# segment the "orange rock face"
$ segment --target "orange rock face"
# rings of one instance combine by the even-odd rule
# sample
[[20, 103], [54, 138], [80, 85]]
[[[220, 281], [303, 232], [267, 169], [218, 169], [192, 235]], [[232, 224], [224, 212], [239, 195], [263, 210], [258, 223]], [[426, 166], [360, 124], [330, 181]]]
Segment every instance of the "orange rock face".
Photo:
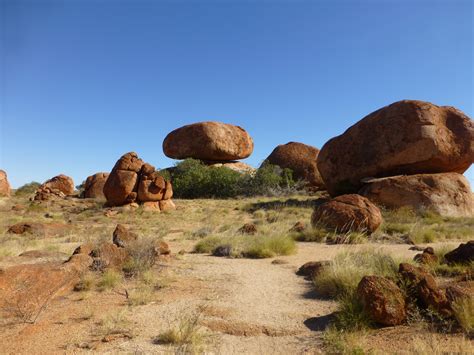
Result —
[[280, 166], [282, 168], [290, 168], [293, 172], [293, 177], [296, 179], [302, 179], [308, 182], [309, 186], [318, 189], [324, 189], [324, 183], [318, 170], [317, 161], [319, 150], [315, 147], [301, 143], [295, 142], [290, 142], [286, 144], [277, 146], [267, 158], [266, 160], [271, 164]]
[[151, 165], [142, 161], [133, 151], [125, 154], [118, 160], [104, 185], [103, 191], [109, 206], [133, 206], [138, 207], [138, 203], [143, 203], [145, 210], [161, 211], [162, 205], [167, 209], [175, 205], [170, 200], [173, 194], [172, 186], [170, 181], [166, 181], [160, 173]]
[[103, 192], [103, 188], [108, 177], [110, 173], [105, 173], [101, 172], [90, 176], [86, 179], [84, 190], [84, 198], [106, 198]]
[[406, 174], [454, 172], [463, 173], [474, 161], [474, 122], [462, 112], [452, 107], [439, 106], [423, 101], [406, 100], [397, 102], [373, 112], [351, 127], [341, 135], [330, 140], [323, 146], [318, 157], [318, 168], [330, 194], [334, 195], [355, 192], [362, 186], [361, 180], [370, 177], [382, 177]]
[[10, 196], [11, 190], [11, 189], [10, 185], [8, 181], [6, 172], [2, 170], [0, 170], [0, 196], [4, 196], [6, 197]]
[[61, 174], [59, 175], [54, 177], [48, 180], [44, 183], [41, 185], [39, 189], [43, 189], [56, 190], [61, 192], [65, 195], [68, 196], [73, 194], [75, 189], [74, 183], [73, 179], [65, 175]]
[[163, 148], [165, 155], [171, 158], [178, 159], [192, 158], [213, 161], [223, 161], [243, 159], [251, 155], [254, 146], [253, 141], [249, 134], [241, 127], [219, 122], [208, 121], [191, 124], [178, 128], [167, 135], [163, 142]]
[[379, 227], [383, 220], [381, 212], [377, 207], [366, 198], [355, 194], [344, 195], [339, 196], [316, 207], [312, 215], [312, 224], [315, 226], [323, 226], [327, 228], [332, 229], [340, 233], [344, 233], [352, 231], [361, 231], [369, 234], [373, 232]]
[[452, 217], [469, 217], [474, 216], [474, 200], [468, 180], [463, 175], [456, 173], [440, 173], [438, 174], [428, 174], [406, 175], [369, 180], [359, 193], [378, 205], [390, 208], [397, 208], [408, 206], [418, 210], [429, 209], [443, 216]]
[[137, 194], [136, 192], [138, 185], [138, 173], [144, 163], [135, 152], [131, 152], [123, 155], [116, 163], [104, 185], [103, 191], [109, 205], [112, 206], [119, 206], [136, 201]]
[[397, 285], [392, 281], [384, 277], [378, 276], [364, 276], [358, 285], [357, 294], [364, 308], [364, 310], [376, 323], [387, 326], [391, 326], [398, 325], [405, 321], [406, 317], [405, 302], [405, 297]]

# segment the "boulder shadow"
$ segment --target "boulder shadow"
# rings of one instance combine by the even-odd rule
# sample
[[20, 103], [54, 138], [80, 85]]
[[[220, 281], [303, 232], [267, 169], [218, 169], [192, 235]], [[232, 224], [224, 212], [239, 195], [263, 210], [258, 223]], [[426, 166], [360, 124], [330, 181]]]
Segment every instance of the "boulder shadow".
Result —
[[246, 211], [253, 213], [254, 212], [260, 209], [269, 210], [276, 210], [281, 209], [287, 207], [294, 207], [313, 208], [320, 205], [328, 200], [327, 198], [317, 198], [313, 199], [302, 200], [292, 199], [287, 199], [286, 201], [278, 200], [262, 202], [253, 203], [246, 207]]
[[336, 314], [336, 312], [334, 312], [329, 314], [317, 317], [308, 318], [303, 322], [306, 327], [312, 331], [323, 331], [327, 329], [330, 324], [334, 321]]

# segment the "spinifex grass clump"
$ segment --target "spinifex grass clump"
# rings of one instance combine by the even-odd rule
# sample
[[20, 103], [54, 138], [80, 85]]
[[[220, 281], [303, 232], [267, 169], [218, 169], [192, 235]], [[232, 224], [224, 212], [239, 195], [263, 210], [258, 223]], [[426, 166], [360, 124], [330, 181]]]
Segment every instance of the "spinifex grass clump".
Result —
[[379, 251], [371, 249], [366, 249], [355, 252], [343, 252], [337, 255], [332, 263], [329, 267], [325, 268], [315, 277], [314, 282], [317, 293], [322, 296], [335, 298], [353, 293], [363, 276], [370, 275], [376, 275], [396, 278], [398, 274], [398, 265], [392, 257]]
[[194, 250], [198, 253], [213, 253], [219, 248], [225, 248], [228, 252], [228, 256], [235, 257], [260, 258], [267, 258], [279, 255], [289, 255], [295, 253], [296, 247], [294, 240], [291, 237], [283, 235], [258, 235], [254, 236], [240, 235], [235, 236], [210, 236], [203, 239], [197, 243]]

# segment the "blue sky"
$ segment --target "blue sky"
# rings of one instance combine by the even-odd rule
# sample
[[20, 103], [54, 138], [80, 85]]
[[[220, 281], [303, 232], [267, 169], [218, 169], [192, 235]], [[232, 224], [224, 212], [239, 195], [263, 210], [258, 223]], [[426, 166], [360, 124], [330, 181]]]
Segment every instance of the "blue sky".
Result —
[[[457, 107], [473, 118], [473, 3], [469, 0], [419, 1], [415, 0], [307, 1], [132, 1], [90, 0], [46, 1], [0, 0], [1, 6], [0, 167], [8, 172], [11, 183], [16, 187], [32, 180], [43, 181], [61, 172], [72, 176], [77, 184], [94, 172], [109, 170], [124, 152], [135, 151], [145, 160], [161, 168], [172, 165], [174, 161], [166, 158], [162, 151], [162, 142], [167, 133], [181, 125], [204, 120], [217, 120], [240, 125], [249, 131], [255, 142], [254, 154], [245, 161], [256, 166], [278, 145], [290, 141], [299, 141], [319, 147], [370, 112], [400, 99], [416, 99]], [[474, 184], [474, 168], [466, 174]]]

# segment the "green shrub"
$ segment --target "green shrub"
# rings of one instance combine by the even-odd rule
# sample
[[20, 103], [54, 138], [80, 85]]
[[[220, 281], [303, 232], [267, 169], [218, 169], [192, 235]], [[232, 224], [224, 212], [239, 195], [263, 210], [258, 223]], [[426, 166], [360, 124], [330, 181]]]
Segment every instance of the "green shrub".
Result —
[[112, 289], [119, 284], [122, 280], [122, 276], [116, 271], [112, 270], [108, 270], [103, 273], [103, 274], [101, 279], [98, 284], [100, 292], [101, 291], [103, 291], [107, 290]]
[[372, 322], [369, 316], [365, 312], [362, 304], [354, 291], [351, 293], [342, 295], [338, 299], [338, 307], [337, 312], [335, 317], [334, 326], [338, 329], [347, 331], [362, 330], [367, 328], [371, 326]]
[[253, 174], [242, 174], [226, 167], [211, 167], [198, 160], [192, 159], [187, 159], [176, 164], [176, 167], [170, 172], [173, 185], [174, 196], [178, 198], [231, 198], [239, 196], [248, 196], [265, 195], [285, 192], [289, 192], [296, 185], [292, 178], [292, 172], [288, 169], [281, 169], [277, 166], [265, 163]]
[[195, 245], [194, 250], [197, 253], [212, 253], [218, 246], [222, 244], [223, 240], [223, 238], [215, 236], [208, 236], [201, 240]]
[[15, 195], [18, 196], [24, 196], [34, 194], [41, 184], [38, 182], [34, 181], [24, 185], [17, 189], [16, 188]]

